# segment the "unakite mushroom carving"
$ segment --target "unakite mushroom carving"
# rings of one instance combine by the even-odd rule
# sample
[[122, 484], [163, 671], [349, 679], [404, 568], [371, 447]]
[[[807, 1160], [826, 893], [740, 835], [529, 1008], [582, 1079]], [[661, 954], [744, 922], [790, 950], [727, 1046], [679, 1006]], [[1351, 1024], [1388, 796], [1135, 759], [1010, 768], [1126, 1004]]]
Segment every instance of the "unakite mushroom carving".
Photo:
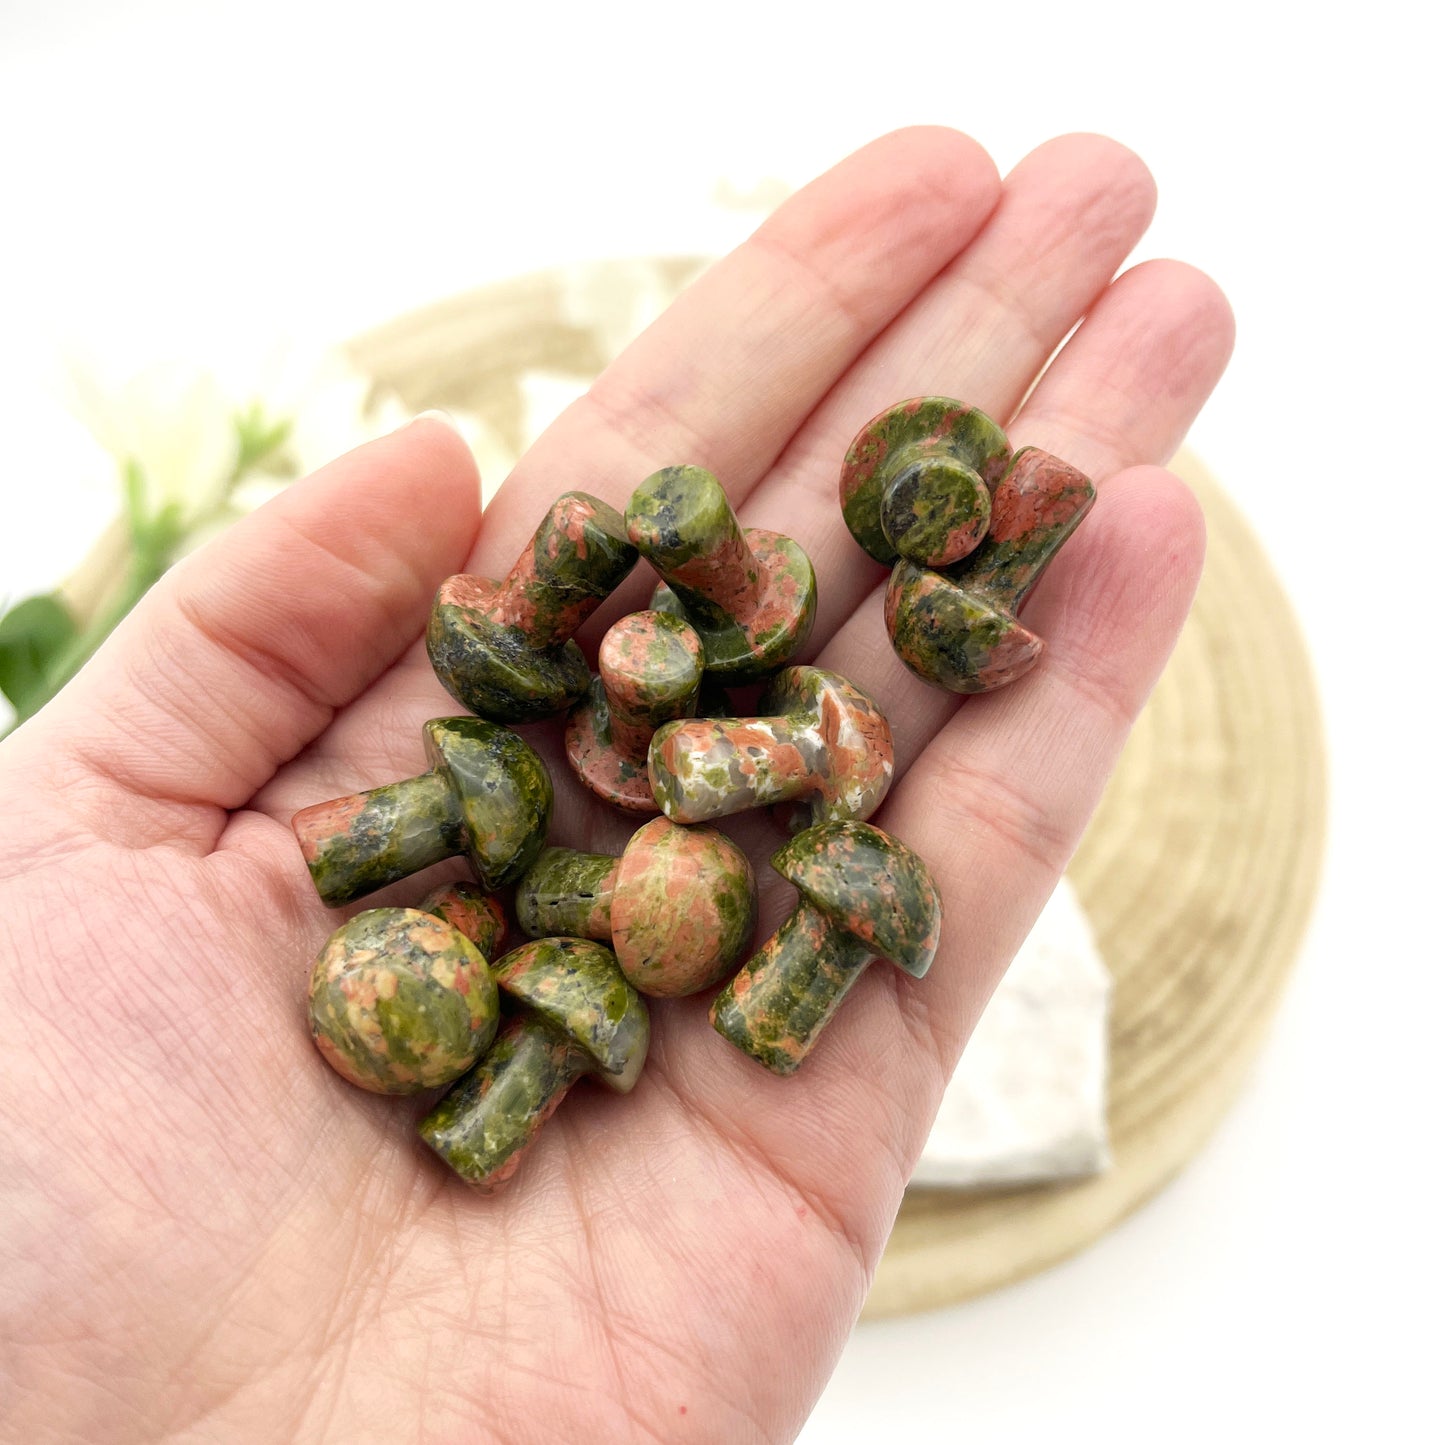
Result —
[[500, 1014], [498, 992], [486, 962], [506, 930], [500, 905], [471, 884], [457, 882], [432, 891], [416, 908], [386, 908], [363, 911], [333, 933], [318, 955], [310, 976], [309, 1015], [313, 1039], [325, 1060], [350, 1083], [374, 1093], [407, 1094], [450, 1083], [468, 1070], [495, 1036]]
[[442, 885], [431, 891], [417, 907], [422, 911], [435, 914], [467, 937], [487, 959], [493, 958], [506, 932], [506, 922], [502, 906], [498, 899], [468, 881]]
[[758, 704], [765, 716], [739, 719], [693, 719], [666, 724], [654, 734], [648, 765], [657, 803], [666, 816], [679, 824], [701, 822], [756, 807], [782, 803], [797, 803], [796, 820], [804, 826], [842, 818], [867, 818], [878, 808], [892, 780], [893, 740], [886, 717], [871, 696], [839, 675], [823, 669], [801, 666], [784, 669], [772, 681]]
[[572, 635], [629, 574], [638, 557], [617, 510], [583, 492], [569, 492], [558, 498], [507, 576], [501, 581], [459, 574], [440, 584], [427, 629], [427, 650], [439, 680], [461, 704], [482, 717], [509, 723], [537, 721], [566, 709], [586, 691], [591, 675]]
[[880, 829], [855, 820], [822, 824], [797, 835], [773, 857], [772, 866], [800, 892], [797, 909], [718, 996], [709, 1013], [716, 1031], [777, 1075], [795, 1072], [850, 988], [874, 959], [886, 959], [916, 978], [926, 974], [939, 944], [942, 915], [940, 898], [930, 871], [914, 851]]
[[742, 529], [721, 485], [711, 473], [697, 466], [671, 466], [654, 473], [637, 488], [628, 504], [626, 516], [629, 537], [664, 580], [671, 594], [654, 595], [653, 608], [678, 609], [702, 639], [707, 669], [730, 685], [758, 679], [782, 665], [806, 643], [816, 614], [816, 583], [811, 561], [792, 538], [762, 529]]
[[623, 976], [610, 949], [590, 940], [554, 938], [530, 942], [506, 955], [492, 967], [497, 984], [521, 1008], [507, 1021], [475, 1069], [458, 1082], [419, 1126], [422, 1139], [466, 1182], [489, 1192], [504, 1184], [514, 1173], [529, 1145], [575, 1081], [589, 1072], [619, 1094], [633, 1089], [645, 1060], [649, 1038], [649, 1016], [645, 1003]]
[[571, 935], [611, 942], [624, 975], [641, 992], [656, 996], [679, 996], [707, 988], [733, 970], [751, 943], [757, 911], [752, 868], [744, 852], [713, 827], [686, 828], [657, 817], [634, 833], [621, 857], [547, 847], [519, 881], [515, 901], [519, 925], [529, 936]]
[[693, 628], [681, 619], [661, 611], [641, 611], [622, 618], [604, 636], [598, 654], [599, 675], [569, 716], [565, 740], [568, 762], [581, 781], [602, 799], [626, 811], [649, 814], [658, 812], [647, 773], [648, 748], [655, 728], [664, 722], [695, 713], [704, 666], [701, 642]]
[[1018, 679], [1037, 662], [1045, 643], [1018, 620], [1018, 611], [1046, 568], [1094, 503], [1095, 489], [1086, 476], [1062, 460], [1034, 447], [1020, 450], [995, 493], [988, 537], [981, 547], [958, 565], [938, 572], [900, 559], [890, 577], [885, 600], [885, 624], [897, 655], [917, 676], [947, 691], [966, 694], [986, 692]]
[[476, 717], [431, 719], [422, 729], [431, 769], [420, 776], [308, 807], [295, 814], [292, 825], [319, 896], [330, 906], [339, 906], [457, 854], [466, 855], [486, 889], [494, 889], [520, 875], [540, 850], [551, 814], [553, 795], [550, 777], [539, 756], [514, 732]]
[[981, 543], [989, 526], [992, 493], [1008, 466], [1011, 449], [1003, 430], [980, 410], [946, 397], [924, 396], [899, 403], [876, 416], [858, 432], [844, 458], [839, 489], [843, 515], [853, 537], [875, 560], [892, 565], [901, 555], [924, 566], [940, 566], [960, 561]]

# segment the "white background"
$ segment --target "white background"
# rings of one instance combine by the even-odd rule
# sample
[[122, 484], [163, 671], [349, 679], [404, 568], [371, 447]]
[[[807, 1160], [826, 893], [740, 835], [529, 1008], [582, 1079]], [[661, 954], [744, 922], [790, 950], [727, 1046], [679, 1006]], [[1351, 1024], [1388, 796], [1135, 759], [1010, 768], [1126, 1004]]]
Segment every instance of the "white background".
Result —
[[1295, 599], [1314, 649], [1333, 759], [1332, 842], [1320, 908], [1277, 1029], [1235, 1113], [1184, 1177], [1089, 1254], [1049, 1275], [963, 1308], [859, 1329], [803, 1438], [809, 1443], [925, 1438], [1054, 1442], [1069, 1427], [1131, 1441], [1376, 1431], [1383, 1440], [1439, 1439], [1438, 1370], [1441, 944], [1433, 915], [1440, 889], [1439, 549], [1441, 498], [1438, 37], [1407, 7], [1085, 4], [631, 7], [313, 4], [0, 1], [0, 595], [47, 584], [84, 549], [85, 527], [56, 524], [65, 477], [48, 460], [46, 382], [57, 347], [80, 340], [211, 358], [268, 332], [336, 338], [479, 281], [563, 259], [718, 245], [742, 226], [709, 206], [717, 176], [801, 182], [880, 130], [923, 119], [968, 129], [1007, 167], [1049, 134], [1082, 129], [1110, 132], [1146, 157], [1160, 184], [1159, 218], [1139, 254], [1184, 256], [1221, 280], [1240, 319], [1237, 358], [1192, 438], [1256, 523]]

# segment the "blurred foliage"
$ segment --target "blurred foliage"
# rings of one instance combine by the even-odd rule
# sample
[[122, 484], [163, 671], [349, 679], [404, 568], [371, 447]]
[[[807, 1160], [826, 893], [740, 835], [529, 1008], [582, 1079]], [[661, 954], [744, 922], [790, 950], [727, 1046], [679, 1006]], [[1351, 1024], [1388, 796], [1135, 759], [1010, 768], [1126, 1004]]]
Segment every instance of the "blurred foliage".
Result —
[[150, 486], [145, 466], [136, 457], [121, 458], [119, 470], [127, 542], [125, 556], [91, 617], [74, 617], [61, 591], [29, 597], [11, 606], [0, 619], [0, 690], [16, 711], [8, 731], [35, 714], [73, 677], [123, 618], [194, 540], [237, 515], [232, 499], [237, 486], [253, 477], [284, 472], [277, 464], [293, 430], [292, 421], [269, 416], [259, 402], [234, 415], [235, 458], [220, 486], [206, 486], [200, 505]]

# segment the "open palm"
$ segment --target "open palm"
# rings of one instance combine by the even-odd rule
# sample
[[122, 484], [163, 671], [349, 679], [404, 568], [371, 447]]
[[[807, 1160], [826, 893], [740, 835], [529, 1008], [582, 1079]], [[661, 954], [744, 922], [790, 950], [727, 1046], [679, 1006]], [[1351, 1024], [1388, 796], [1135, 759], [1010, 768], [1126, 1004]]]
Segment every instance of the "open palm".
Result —
[[[62, 696], [0, 748], [0, 895], [8, 1024], [0, 1035], [0, 1109], [4, 1139], [0, 1314], [15, 1439], [773, 1440], [791, 1438], [819, 1392], [852, 1324], [940, 1096], [974, 1021], [1061, 872], [1184, 618], [1203, 554], [1200, 514], [1185, 489], [1161, 469], [1217, 378], [1232, 344], [1229, 311], [1213, 283], [1182, 263], [1150, 262], [1111, 280], [1149, 221], [1154, 189], [1140, 161], [1111, 141], [1077, 136], [1045, 144], [1000, 184], [990, 160], [962, 135], [928, 128], [884, 137], [812, 184], [688, 292], [540, 439], [480, 519], [472, 460], [447, 426], [425, 419], [329, 465], [172, 571]], [[502, 1194], [484, 1199], [462, 1187], [414, 1138], [421, 1105], [346, 1088], [313, 1050], [304, 1021], [304, 977], [336, 917], [318, 903], [287, 824], [295, 808], [422, 770], [421, 722], [454, 711], [417, 642], [437, 581], [457, 569], [501, 576], [557, 493], [579, 487], [618, 505], [655, 468], [682, 461], [715, 471], [748, 523], [800, 540], [819, 573], [819, 620], [807, 655], [877, 695], [894, 726], [898, 778], [876, 821], [930, 861], [946, 901], [943, 947], [925, 980], [870, 968], [797, 1078], [776, 1080], [710, 1031], [705, 998], [655, 1003], [648, 1069], [627, 1098], [579, 1085]], [[1099, 480], [1100, 502], [1032, 599], [1029, 624], [1050, 642], [1042, 663], [1018, 685], [964, 705], [907, 674], [883, 633], [881, 570], [847, 536], [835, 497], [838, 464], [857, 426], [894, 400], [926, 392], [960, 396]], [[612, 850], [634, 825], [587, 796], [560, 762], [555, 725], [526, 730], [551, 765], [558, 795], [553, 841]], [[586, 637], [647, 595], [643, 566]], [[767, 928], [789, 893], [760, 866]], [[761, 866], [770, 835], [758, 819], [742, 832]], [[366, 901], [414, 902], [430, 876]]]

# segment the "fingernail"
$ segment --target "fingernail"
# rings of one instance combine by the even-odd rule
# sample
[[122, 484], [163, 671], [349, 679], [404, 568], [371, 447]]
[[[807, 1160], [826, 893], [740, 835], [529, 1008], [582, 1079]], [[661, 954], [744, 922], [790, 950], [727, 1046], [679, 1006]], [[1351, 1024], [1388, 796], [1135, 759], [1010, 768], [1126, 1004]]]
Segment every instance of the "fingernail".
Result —
[[421, 412], [415, 417], [413, 421], [434, 420], [446, 426], [461, 438], [463, 434], [457, 421], [452, 414], [441, 408], [430, 408]]

